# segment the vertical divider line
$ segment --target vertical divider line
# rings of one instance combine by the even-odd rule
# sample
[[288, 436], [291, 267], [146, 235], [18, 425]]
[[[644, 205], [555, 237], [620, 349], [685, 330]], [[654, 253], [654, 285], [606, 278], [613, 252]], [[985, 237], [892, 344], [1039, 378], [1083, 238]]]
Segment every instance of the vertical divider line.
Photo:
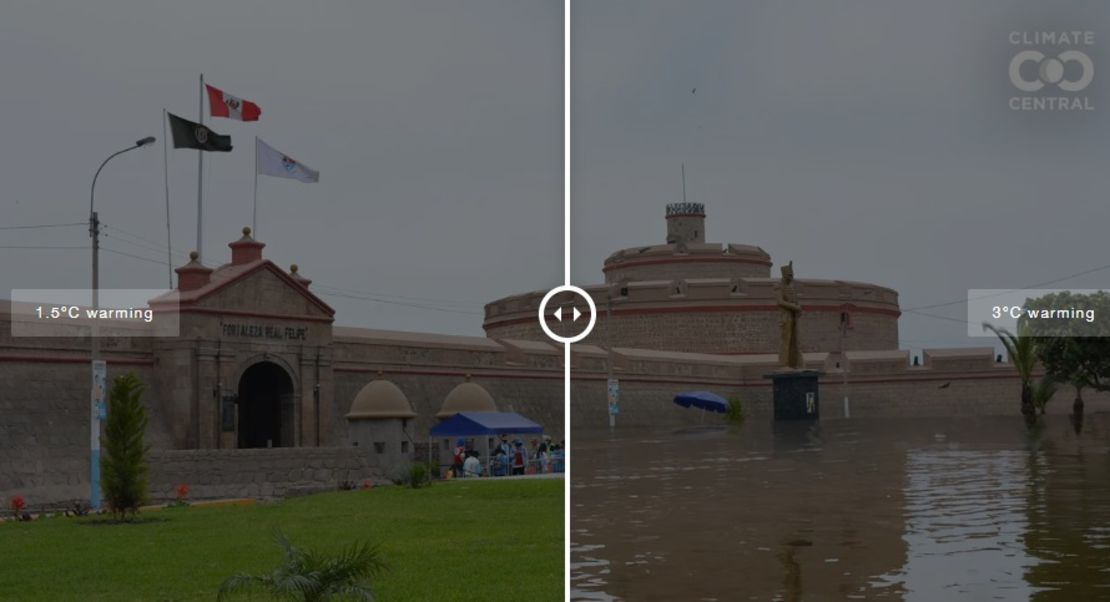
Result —
[[[564, 140], [564, 285], [571, 285], [571, 102], [571, 0], [564, 0]], [[571, 349], [569, 343], [564, 343], [564, 514], [564, 594], [566, 602], [570, 602], [571, 580], [570, 570], [571, 502], [572, 455], [571, 444]]]

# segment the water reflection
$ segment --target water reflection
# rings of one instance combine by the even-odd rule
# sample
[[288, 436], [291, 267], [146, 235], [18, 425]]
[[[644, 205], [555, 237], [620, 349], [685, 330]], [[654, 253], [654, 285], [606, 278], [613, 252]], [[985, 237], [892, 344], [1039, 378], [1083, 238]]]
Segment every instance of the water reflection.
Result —
[[1106, 427], [1110, 424], [1097, 415], [1088, 418], [1081, 445], [1060, 445], [1052, 439], [1042, 442], [1042, 447], [1030, 454], [1027, 464], [1030, 477], [1027, 498], [1029, 527], [1025, 540], [1028, 553], [1038, 560], [1025, 572], [1025, 580], [1039, 588], [1032, 599], [1041, 602], [1058, 602], [1078, 600], [1110, 600], [1110, 519], [1107, 514], [1110, 503], [1110, 456], [1105, 447], [1096, 443], [1110, 440]]
[[878, 587], [889, 581], [900, 582], [906, 591], [905, 600], [1027, 600], [1033, 591], [1023, 579], [1023, 573], [1033, 562], [1024, 552], [1023, 535], [1027, 529], [1026, 506], [1026, 451], [911, 450], [907, 455], [905, 483], [905, 540], [908, 548], [907, 561], [899, 570], [876, 581]]
[[742, 429], [716, 428], [575, 433], [576, 454], [572, 487], [572, 587], [575, 600], [1022, 600], [1052, 601], [1110, 599], [1110, 454], [1107, 449], [1110, 415], [1093, 415], [1079, 437], [1063, 416], [1035, 435], [1027, 435], [1020, 419], [898, 420], [827, 421], [817, 425], [746, 424]]

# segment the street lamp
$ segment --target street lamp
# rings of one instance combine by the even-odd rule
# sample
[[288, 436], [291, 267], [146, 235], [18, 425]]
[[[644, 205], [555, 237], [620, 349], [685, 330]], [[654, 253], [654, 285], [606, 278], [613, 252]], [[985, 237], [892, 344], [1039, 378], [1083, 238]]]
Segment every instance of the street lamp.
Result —
[[[91, 365], [92, 369], [90, 403], [90, 507], [97, 510], [100, 506], [99, 462], [100, 448], [100, 414], [97, 406], [103, 395], [103, 391], [98, 391], [97, 372], [100, 364], [102, 373], [106, 374], [106, 367], [100, 360], [98, 333], [98, 325], [95, 317], [91, 322]], [[102, 162], [95, 173], [92, 183], [90, 193], [89, 231], [92, 242], [92, 305], [94, 310], [99, 308], [99, 224], [98, 215], [95, 210], [95, 188], [98, 177], [105, 166], [111, 159], [126, 152], [155, 143], [155, 138], [149, 136], [136, 141], [134, 145], [113, 153]]]

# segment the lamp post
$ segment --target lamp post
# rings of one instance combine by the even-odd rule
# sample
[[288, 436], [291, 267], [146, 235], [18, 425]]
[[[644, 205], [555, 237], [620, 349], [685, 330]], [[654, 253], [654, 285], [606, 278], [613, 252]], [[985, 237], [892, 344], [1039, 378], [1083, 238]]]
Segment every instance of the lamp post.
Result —
[[612, 293], [610, 288], [606, 298], [606, 312], [605, 339], [607, 374], [606, 384], [608, 413], [608, 425], [611, 430], [615, 428], [616, 420], [616, 413], [619, 407], [619, 382], [614, 377], [612, 345], [611, 341], [612, 315]]
[[[90, 508], [99, 509], [101, 502], [99, 477], [100, 467], [100, 410], [97, 406], [103, 398], [104, 393], [103, 389], [106, 385], [106, 365], [100, 361], [100, 354], [97, 322], [95, 318], [91, 321], [90, 343], [91, 347], [90, 441]], [[109, 155], [100, 165], [94, 175], [90, 191], [89, 233], [91, 238], [92, 264], [92, 306], [94, 310], [99, 309], [99, 230], [100, 224], [95, 207], [95, 188], [98, 177], [105, 166], [111, 159], [126, 152], [152, 144], [156, 138], [148, 136], [139, 140], [133, 145]]]

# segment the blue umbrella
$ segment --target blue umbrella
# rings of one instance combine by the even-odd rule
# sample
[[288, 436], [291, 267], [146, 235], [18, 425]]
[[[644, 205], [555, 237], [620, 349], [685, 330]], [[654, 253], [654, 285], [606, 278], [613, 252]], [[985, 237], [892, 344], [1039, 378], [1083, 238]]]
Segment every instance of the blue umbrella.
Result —
[[687, 408], [694, 407], [699, 409], [721, 413], [727, 413], [729, 405], [727, 401], [716, 394], [706, 391], [696, 391], [692, 392], [681, 393], [675, 396], [674, 403]]

